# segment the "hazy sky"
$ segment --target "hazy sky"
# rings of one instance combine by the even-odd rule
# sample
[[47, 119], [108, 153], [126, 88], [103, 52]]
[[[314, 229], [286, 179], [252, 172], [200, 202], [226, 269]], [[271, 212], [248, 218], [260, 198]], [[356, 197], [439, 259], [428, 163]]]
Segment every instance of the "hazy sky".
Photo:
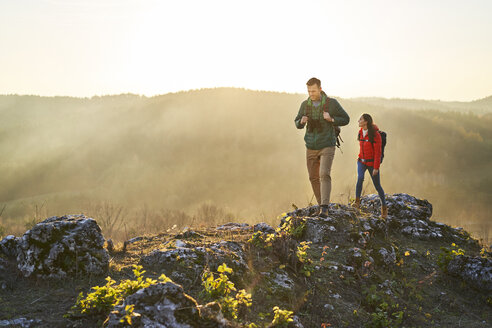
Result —
[[320, 78], [327, 94], [345, 97], [372, 96], [456, 100], [473, 100], [492, 95], [492, 0], [413, 0], [409, 1], [357, 0], [332, 1], [208, 0], [186, 1], [114, 0], [0, 0], [0, 94], [25, 94], [87, 96], [106, 94], [133, 93], [151, 95], [191, 89], [227, 86], [255, 89], [305, 93], [305, 81], [312, 76]]

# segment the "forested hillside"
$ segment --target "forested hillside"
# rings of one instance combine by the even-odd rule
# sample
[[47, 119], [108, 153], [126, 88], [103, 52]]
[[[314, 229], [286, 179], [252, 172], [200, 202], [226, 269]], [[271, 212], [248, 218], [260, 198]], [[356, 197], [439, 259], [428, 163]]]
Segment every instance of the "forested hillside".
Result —
[[[181, 92], [148, 98], [135, 95], [124, 95], [87, 98], [21, 96], [0, 96], [0, 151], [4, 155], [0, 165], [0, 234], [19, 233], [38, 219], [70, 213], [78, 213], [107, 218], [100, 223], [109, 235], [121, 232], [126, 237], [143, 231], [154, 232], [177, 225], [210, 224], [216, 222], [195, 222], [196, 212], [212, 221], [235, 219], [270, 222], [293, 203], [303, 207], [313, 200], [305, 166], [304, 132], [295, 128], [293, 120], [305, 95], [252, 91], [240, 89], [220, 88]], [[466, 103], [450, 103], [414, 100], [361, 99], [338, 99], [352, 119], [350, 124], [342, 129], [342, 152], [337, 151], [333, 171], [333, 201], [347, 203], [354, 195], [358, 145], [356, 140], [357, 120], [363, 112], [370, 113], [380, 128], [388, 133], [386, 154], [381, 170], [383, 187], [387, 193], [407, 192], [427, 199], [434, 204], [434, 218], [455, 225], [464, 226], [479, 238], [489, 239], [492, 186], [492, 173], [489, 168], [492, 157], [492, 106], [489, 99]], [[374, 189], [367, 176], [364, 193], [373, 193]]]

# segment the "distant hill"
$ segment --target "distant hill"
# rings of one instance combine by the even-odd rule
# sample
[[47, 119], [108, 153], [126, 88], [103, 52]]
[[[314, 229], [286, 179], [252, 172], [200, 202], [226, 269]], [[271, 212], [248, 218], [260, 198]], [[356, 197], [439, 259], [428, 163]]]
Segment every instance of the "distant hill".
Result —
[[473, 101], [473, 103], [478, 104], [485, 105], [491, 107], [492, 107], [492, 96], [490, 96], [477, 100]]
[[492, 96], [482, 99], [469, 102], [454, 102], [435, 100], [404, 99], [395, 98], [391, 99], [370, 97], [352, 98], [351, 100], [378, 106], [382, 106], [386, 108], [399, 108], [417, 110], [429, 110], [452, 111], [468, 112], [470, 111], [476, 114], [492, 113]]
[[[291, 204], [306, 205], [313, 199], [305, 165], [304, 131], [295, 128], [293, 121], [306, 95], [255, 91], [231, 88], [218, 88], [182, 92], [150, 97], [129, 94], [86, 98], [23, 96], [14, 95], [0, 96], [0, 152], [5, 155], [0, 163], [0, 230], [21, 234], [35, 219], [68, 213], [106, 213], [108, 227], [128, 235], [141, 231], [152, 232], [155, 227], [148, 222], [161, 222], [160, 226], [184, 225], [192, 223], [199, 211], [208, 213], [205, 217], [218, 218], [234, 217], [243, 220], [256, 220], [260, 217], [269, 222]], [[446, 218], [448, 224], [465, 226], [480, 238], [489, 239], [492, 190], [492, 128], [486, 111], [464, 110], [478, 105], [474, 102], [458, 103], [418, 100], [392, 100], [376, 98], [338, 99], [351, 118], [350, 124], [342, 128], [342, 151], [337, 150], [333, 170], [333, 202], [346, 203], [355, 196], [358, 119], [363, 112], [371, 113], [379, 127], [388, 133], [388, 143], [381, 171], [382, 185], [387, 193], [408, 192], [429, 199], [435, 206], [434, 216]], [[367, 176], [363, 193], [375, 192]], [[127, 213], [119, 217], [118, 227], [113, 221], [118, 213]], [[482, 108], [487, 101], [481, 99]]]

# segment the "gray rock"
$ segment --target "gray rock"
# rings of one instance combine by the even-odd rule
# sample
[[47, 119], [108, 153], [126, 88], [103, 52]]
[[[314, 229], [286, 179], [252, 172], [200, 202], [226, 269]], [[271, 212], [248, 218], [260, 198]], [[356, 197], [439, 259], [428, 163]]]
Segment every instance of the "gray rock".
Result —
[[120, 322], [126, 314], [125, 309], [129, 304], [134, 306], [132, 321], [132, 326], [139, 327], [188, 328], [195, 327], [229, 327], [228, 323], [225, 319], [221, 318], [217, 308], [212, 306], [206, 307], [211, 311], [206, 311], [207, 317], [202, 317], [197, 303], [193, 298], [185, 294], [182, 287], [172, 282], [155, 284], [140, 290], [134, 294], [127, 297], [121, 305], [116, 306], [109, 316], [107, 327], [125, 327], [126, 325]]
[[459, 255], [450, 261], [447, 268], [449, 274], [460, 277], [471, 285], [479, 289], [488, 291], [492, 291], [492, 261], [490, 258], [472, 257]]
[[39, 326], [42, 322], [42, 320], [38, 319], [16, 318], [18, 319], [4, 320], [0, 320], [0, 327], [15, 327], [28, 328], [35, 327]]
[[288, 327], [291, 328], [289, 327], [296, 328], [304, 328], [304, 327], [301, 322], [298, 316], [294, 315], [292, 318], [293, 320], [289, 325]]
[[324, 308], [328, 310], [333, 311], [334, 309], [333, 305], [329, 304], [325, 304], [324, 307]]
[[275, 229], [269, 225], [263, 222], [256, 224], [253, 227], [253, 231], [255, 232], [259, 231], [263, 233], [274, 233], [275, 231]]
[[[432, 215], [432, 205], [426, 200], [422, 200], [407, 194], [401, 193], [400, 194], [386, 195], [386, 200], [388, 208], [388, 216], [394, 216], [400, 219], [415, 219], [428, 220]], [[361, 207], [365, 210], [380, 216], [381, 210], [381, 204], [379, 196], [375, 194], [371, 194], [361, 198]]]
[[403, 220], [402, 223], [401, 233], [407, 235], [417, 238], [426, 240], [431, 239], [439, 239], [444, 236], [443, 232], [439, 226], [435, 225], [432, 226], [428, 223], [422, 220], [410, 219], [412, 220]]
[[61, 278], [68, 275], [85, 274], [103, 274], [107, 272], [109, 263], [109, 256], [107, 251], [104, 247], [104, 240], [100, 228], [94, 219], [79, 215], [68, 215], [60, 217], [51, 217], [36, 225], [25, 233], [19, 242], [17, 261], [18, 268], [26, 278], [32, 275], [43, 278]]
[[17, 257], [20, 238], [16, 237], [12, 235], [7, 235], [4, 239], [0, 241], [0, 253], [2, 253], [11, 259], [15, 259]]
[[334, 220], [330, 218], [307, 218], [305, 223], [306, 225], [306, 229], [304, 235], [304, 239], [310, 241], [315, 244], [317, 243], [321, 243], [325, 240], [328, 240], [330, 233], [336, 232], [337, 230], [334, 226], [330, 224]]
[[185, 274], [189, 278], [185, 279], [175, 279], [186, 286], [189, 279], [193, 280], [201, 274], [205, 267], [209, 267], [214, 272], [223, 262], [233, 269], [235, 275], [239, 275], [248, 270], [246, 258], [242, 245], [238, 243], [229, 241], [222, 241], [222, 242], [211, 244], [204, 247], [181, 247], [174, 249], [167, 249], [155, 250], [140, 259], [140, 264], [144, 266], [163, 273], [167, 275], [171, 275], [173, 271], [178, 270]]
[[383, 263], [388, 266], [394, 265], [396, 262], [396, 255], [395, 250], [392, 246], [390, 250], [388, 250], [385, 248], [381, 248], [378, 252], [381, 257], [382, 263]]
[[219, 304], [215, 302], [211, 302], [203, 306], [199, 306], [201, 316], [204, 320], [208, 320], [213, 323], [208, 327], [235, 327], [226, 319], [225, 319], [221, 311], [221, 308]]
[[231, 231], [244, 230], [248, 230], [252, 228], [246, 223], [238, 223], [230, 222], [225, 224], [224, 224], [215, 228], [216, 230], [223, 231]]
[[273, 275], [272, 283], [281, 288], [291, 290], [293, 289], [295, 285], [294, 282], [288, 275], [285, 271], [281, 272], [272, 272], [271, 275]]
[[177, 248], [179, 249], [159, 250], [154, 250], [149, 254], [141, 258], [140, 263], [145, 266], [152, 266], [150, 267], [159, 266], [165, 266], [172, 262], [181, 261], [185, 264], [189, 265], [195, 263], [199, 256], [197, 249], [185, 248]]
[[186, 228], [183, 229], [181, 233], [177, 234], [175, 237], [177, 239], [203, 239], [204, 237], [204, 236], [186, 227]]

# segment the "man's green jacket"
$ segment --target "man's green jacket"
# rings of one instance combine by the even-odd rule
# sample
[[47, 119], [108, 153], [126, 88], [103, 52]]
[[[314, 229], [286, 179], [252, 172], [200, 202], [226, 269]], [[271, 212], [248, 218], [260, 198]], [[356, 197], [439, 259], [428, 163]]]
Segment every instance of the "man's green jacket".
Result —
[[[307, 129], [304, 138], [307, 149], [318, 150], [328, 147], [336, 146], [336, 141], [335, 126], [343, 126], [348, 124], [350, 120], [349, 116], [336, 99], [327, 97], [327, 96], [322, 90], [321, 95], [321, 104], [317, 107], [314, 106], [310, 98], [302, 102], [298, 113], [295, 119], [295, 124], [298, 129], [303, 129], [306, 124], [302, 124], [300, 123], [302, 116], [308, 116], [309, 120], [318, 121], [318, 128], [312, 129]], [[323, 118], [323, 108], [327, 108], [330, 115], [334, 120], [334, 122], [329, 122]]]

